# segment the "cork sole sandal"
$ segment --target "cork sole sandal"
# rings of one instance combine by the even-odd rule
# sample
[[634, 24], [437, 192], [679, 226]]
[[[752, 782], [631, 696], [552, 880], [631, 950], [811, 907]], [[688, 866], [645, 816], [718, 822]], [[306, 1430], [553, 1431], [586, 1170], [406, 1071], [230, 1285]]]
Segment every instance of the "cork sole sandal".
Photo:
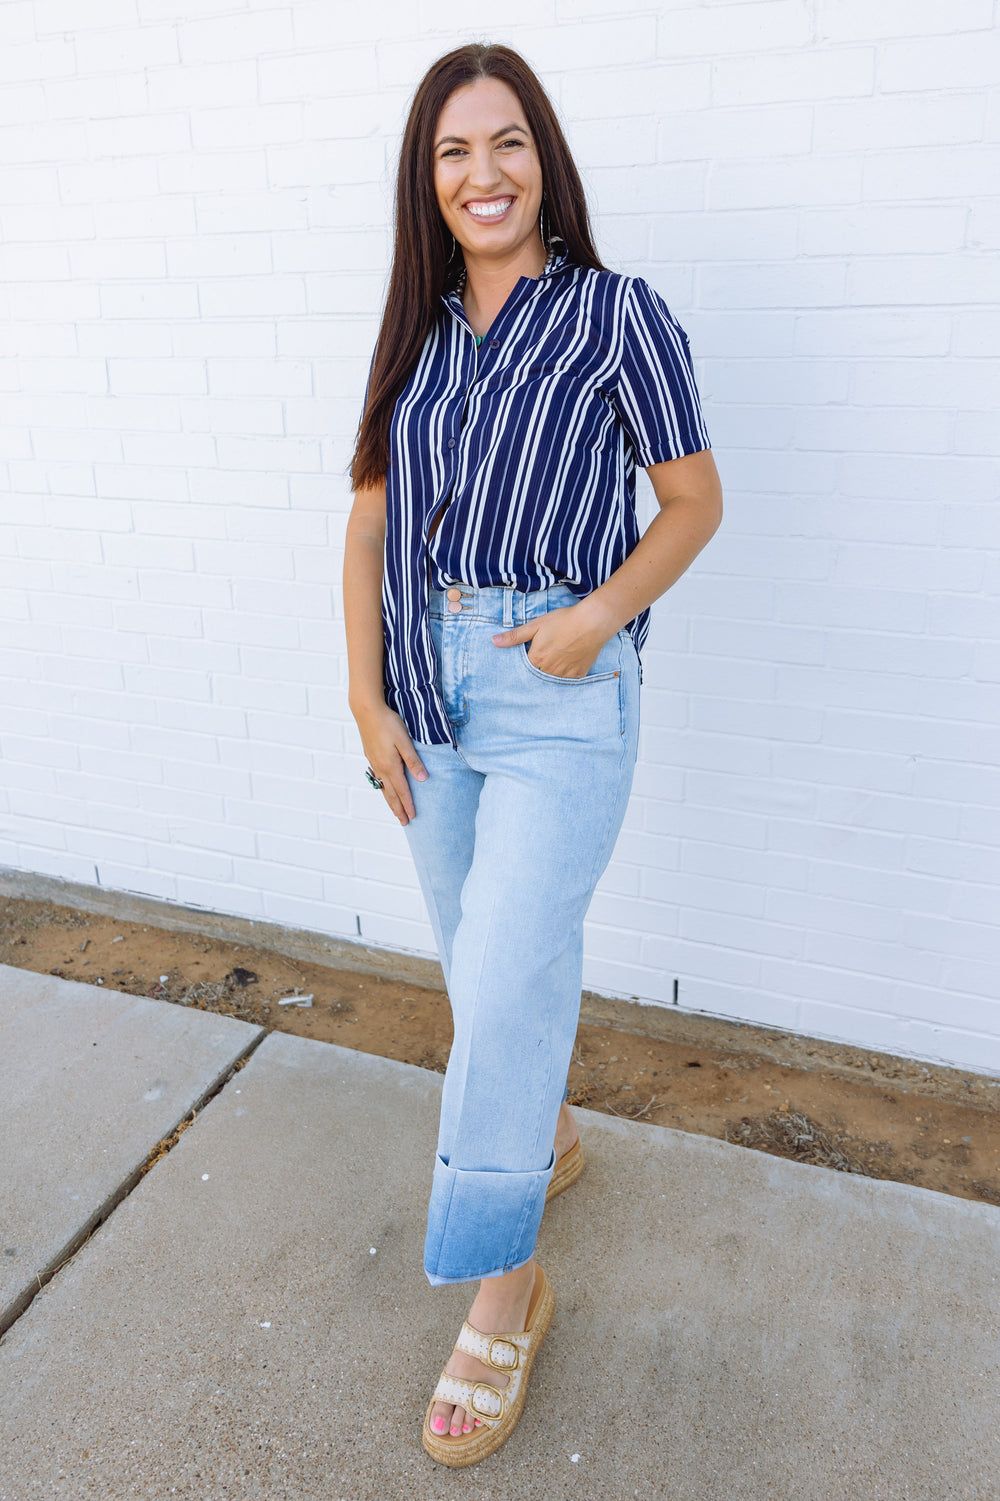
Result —
[[[536, 1262], [534, 1283], [524, 1332], [491, 1335], [482, 1333], [465, 1322], [454, 1346], [509, 1377], [504, 1388], [451, 1376], [443, 1371], [425, 1414], [422, 1437], [424, 1448], [435, 1461], [451, 1467], [463, 1467], [477, 1463], [500, 1448], [514, 1430], [523, 1410], [528, 1375], [554, 1313], [554, 1294], [544, 1273]], [[437, 1401], [460, 1407], [480, 1420], [481, 1426], [466, 1435], [449, 1438], [435, 1434], [430, 1427], [431, 1414]]]
[[578, 1137], [576, 1141], [561, 1157], [557, 1159], [546, 1195], [546, 1203], [563, 1192], [575, 1183], [584, 1170], [585, 1162], [580, 1140]]

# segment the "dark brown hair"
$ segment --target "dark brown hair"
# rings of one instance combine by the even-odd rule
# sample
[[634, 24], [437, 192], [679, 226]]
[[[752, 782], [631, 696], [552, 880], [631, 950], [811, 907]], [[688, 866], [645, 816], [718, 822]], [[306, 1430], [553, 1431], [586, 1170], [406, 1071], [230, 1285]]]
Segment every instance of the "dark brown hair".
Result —
[[521, 56], [503, 45], [470, 44], [450, 52], [431, 66], [416, 91], [406, 124], [400, 153], [395, 202], [394, 251], [387, 296], [370, 374], [366, 403], [351, 467], [351, 479], [356, 489], [376, 484], [384, 478], [388, 464], [388, 436], [393, 409], [438, 314], [439, 300], [447, 284], [453, 247], [438, 208], [433, 177], [434, 135], [442, 109], [455, 91], [482, 78], [496, 78], [509, 86], [519, 99], [540, 159], [548, 234], [565, 242], [570, 260], [584, 268], [604, 269], [594, 246], [582, 183], [552, 106], [539, 80]]

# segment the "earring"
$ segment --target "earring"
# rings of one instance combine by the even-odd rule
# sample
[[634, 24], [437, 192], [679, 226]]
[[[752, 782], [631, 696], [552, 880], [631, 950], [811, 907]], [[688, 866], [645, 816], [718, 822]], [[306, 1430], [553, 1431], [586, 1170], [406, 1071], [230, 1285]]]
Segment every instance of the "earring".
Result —
[[547, 251], [549, 248], [549, 230], [547, 209], [545, 197], [543, 193], [539, 216], [539, 231], [543, 246]]

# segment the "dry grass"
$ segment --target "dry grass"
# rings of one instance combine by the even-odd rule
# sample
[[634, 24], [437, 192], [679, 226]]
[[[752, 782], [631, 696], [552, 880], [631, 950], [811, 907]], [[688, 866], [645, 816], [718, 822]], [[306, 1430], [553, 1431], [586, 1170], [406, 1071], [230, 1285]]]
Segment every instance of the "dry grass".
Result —
[[812, 1165], [820, 1166], [843, 1172], [872, 1176], [872, 1168], [847, 1148], [848, 1138], [840, 1133], [835, 1134], [825, 1130], [808, 1116], [800, 1112], [776, 1111], [764, 1117], [744, 1118], [737, 1122], [727, 1121], [725, 1127], [726, 1141]]
[[605, 1107], [608, 1113], [616, 1116], [634, 1121], [638, 1121], [647, 1118], [657, 1104], [656, 1096], [652, 1096], [645, 1104], [639, 1099], [621, 1109], [609, 1103]]
[[197, 1111], [193, 1110], [181, 1122], [169, 1136], [162, 1138], [152, 1150], [140, 1171], [140, 1175], [144, 1175], [171, 1150], [178, 1140], [181, 1134], [193, 1124], [196, 1117]]

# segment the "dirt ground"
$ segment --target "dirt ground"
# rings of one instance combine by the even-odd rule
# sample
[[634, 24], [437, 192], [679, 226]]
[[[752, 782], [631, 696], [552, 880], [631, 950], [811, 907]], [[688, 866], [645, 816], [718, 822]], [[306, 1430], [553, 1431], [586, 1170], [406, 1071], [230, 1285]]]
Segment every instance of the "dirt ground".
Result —
[[[1000, 1206], [1000, 1090], [981, 1076], [934, 1070], [884, 1055], [871, 1055], [870, 1078], [846, 1077], [828, 1065], [837, 1050], [826, 1044], [817, 1067], [786, 1066], [752, 1051], [691, 1044], [581, 1023], [569, 1079], [570, 1102], [603, 1112], [714, 1137], [804, 1162], [919, 1186]], [[381, 1055], [443, 1073], [451, 1040], [450, 1014], [445, 993], [366, 974], [289, 959], [279, 953], [31, 900], [3, 897], [0, 901], [0, 963], [227, 1014], [262, 1026]], [[956, 1101], [956, 1078], [971, 1098]]]

